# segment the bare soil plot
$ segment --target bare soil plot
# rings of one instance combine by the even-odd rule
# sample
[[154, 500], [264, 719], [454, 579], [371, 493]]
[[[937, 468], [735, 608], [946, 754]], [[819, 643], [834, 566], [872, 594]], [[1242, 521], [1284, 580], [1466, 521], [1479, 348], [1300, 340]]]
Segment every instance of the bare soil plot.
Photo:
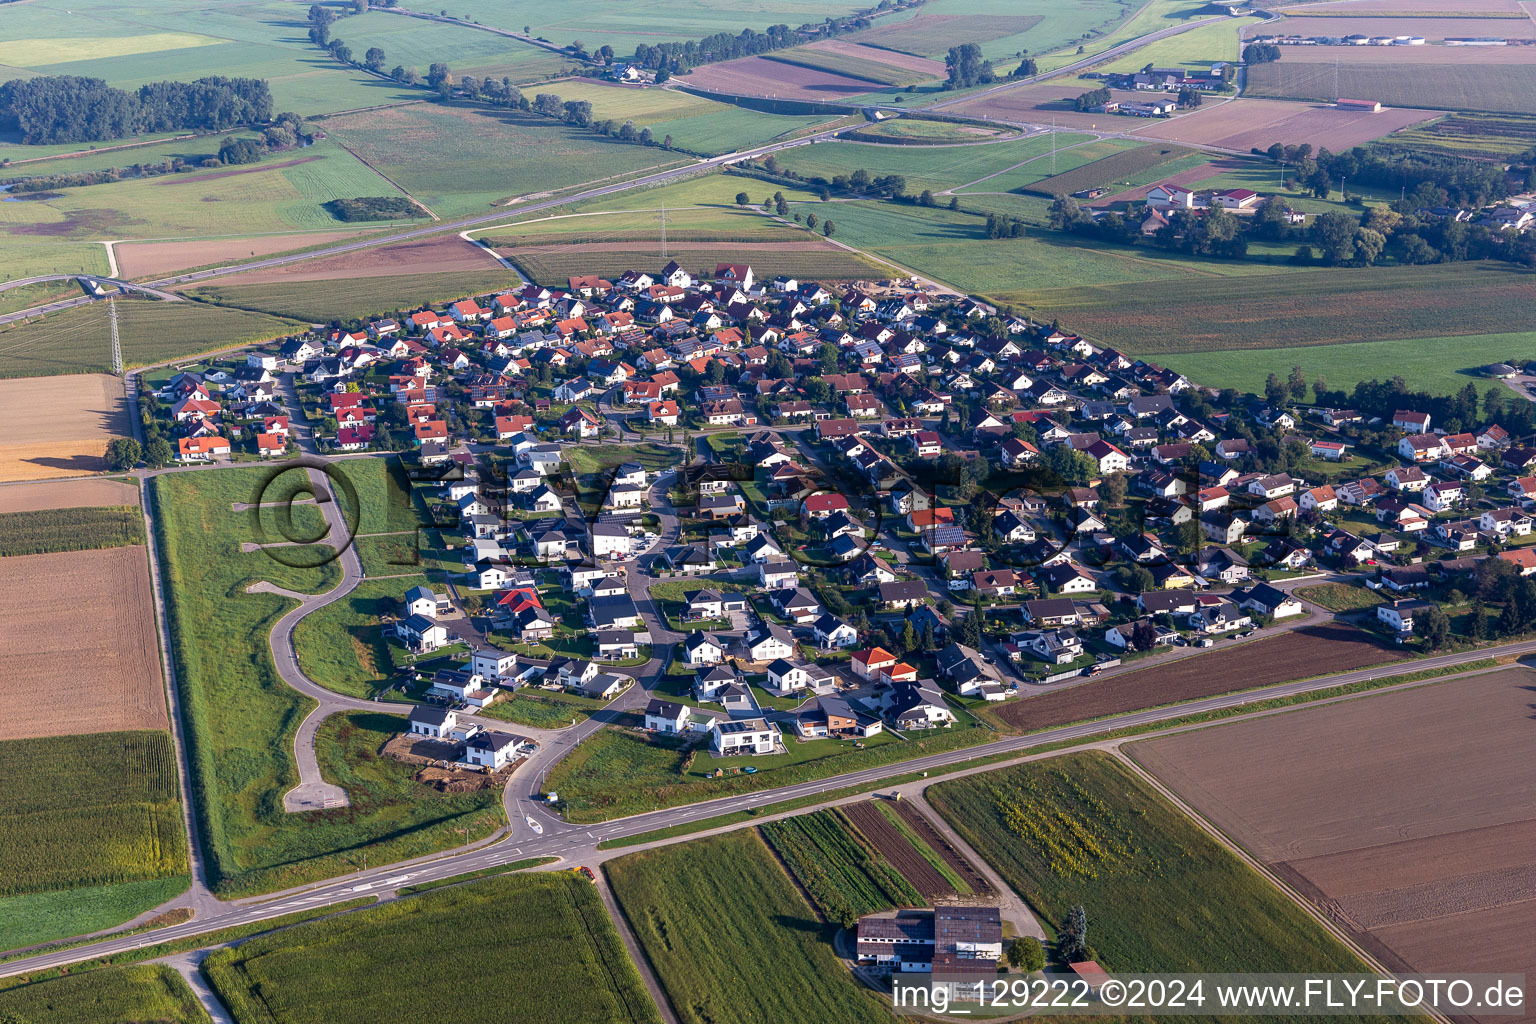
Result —
[[1403, 649], [1384, 644], [1373, 635], [1353, 627], [1329, 624], [1303, 627], [1280, 634], [1094, 682], [1089, 682], [1003, 705], [995, 714], [1010, 726], [1028, 731], [1215, 695], [1340, 672], [1406, 659]]
[[[1284, 33], [1305, 36], [1336, 36], [1358, 35], [1379, 36], [1414, 35], [1433, 42], [1447, 38], [1490, 37], [1512, 39], [1536, 39], [1536, 25], [1530, 21], [1512, 18], [1448, 18], [1414, 16], [1401, 18], [1385, 16], [1363, 17], [1325, 17], [1289, 16], [1278, 26]], [[1448, 2], [1441, 9], [1447, 11], [1454, 9], [1454, 5]]]
[[222, 284], [235, 285], [398, 276], [445, 272], [484, 271], [496, 266], [495, 261], [481, 248], [454, 235], [358, 251], [235, 275], [222, 279]]
[[[1252, 96], [1327, 101], [1336, 94], [1373, 99], [1391, 107], [1430, 107], [1468, 111], [1536, 113], [1536, 47], [1495, 48], [1473, 47], [1415, 47], [1413, 53], [1386, 53], [1380, 48], [1328, 48], [1349, 50], [1351, 59], [1334, 66], [1331, 62], [1279, 61], [1249, 69], [1248, 90]], [[1432, 50], [1495, 59], [1479, 60], [1459, 56], [1448, 60], [1418, 62], [1416, 52]], [[1359, 49], [1376, 51], [1361, 55]]]
[[108, 549], [0, 558], [0, 626], [12, 640], [0, 647], [0, 740], [168, 727], [146, 551], [142, 545]]
[[946, 863], [962, 878], [975, 894], [986, 895], [992, 892], [991, 882], [967, 858], [963, 856], [937, 828], [928, 817], [909, 802], [897, 802], [896, 810], [900, 817], [943, 858]]
[[1139, 742], [1127, 748], [1138, 761], [1228, 836], [1265, 862], [1390, 966], [1413, 971], [1536, 971], [1536, 832], [1536, 761], [1528, 756], [1536, 729], [1530, 710], [1536, 672], [1513, 667], [1496, 673]]
[[927, 861], [884, 815], [872, 800], [847, 806], [842, 810], [851, 823], [904, 878], [926, 898], [957, 895], [957, 891], [932, 864]]
[[252, 256], [260, 257], [354, 237], [358, 231], [330, 232], [219, 239], [118, 243], [114, 247], [120, 274], [127, 279], [152, 277]]
[[880, 87], [874, 83], [828, 72], [770, 60], [760, 57], [747, 57], [721, 63], [705, 65], [676, 80], [681, 84], [708, 91], [734, 95], [815, 101], [835, 101], [843, 97], [872, 91]]
[[1440, 111], [1417, 109], [1387, 109], [1377, 112], [1342, 110], [1323, 104], [1263, 99], [1239, 99], [1214, 107], [1203, 107], [1186, 116], [1158, 123], [1140, 134], [1147, 137], [1247, 152], [1254, 147], [1263, 149], [1276, 142], [1287, 144], [1311, 143], [1315, 149], [1325, 146], [1337, 152], [1364, 143], [1439, 115]]
[[0, 487], [0, 514], [18, 512], [99, 506], [139, 505], [139, 488], [130, 482], [102, 478], [53, 481]]
[[904, 70], [936, 77], [945, 76], [946, 70], [945, 62], [887, 49], [838, 40], [821, 40], [804, 45], [801, 49], [827, 52], [872, 61]]
[[[1492, 47], [1464, 46], [1418, 46], [1408, 47], [1285, 47], [1283, 60], [1275, 63], [1317, 65], [1328, 70], [1329, 76], [1336, 60], [1342, 70], [1353, 66], [1386, 64], [1410, 70], [1427, 66], [1449, 65], [1536, 64], [1536, 47], [1526, 46]], [[1491, 20], [1488, 24], [1499, 25], [1500, 20]], [[1250, 77], [1256, 68], [1248, 68]], [[1535, 31], [1536, 23], [1529, 23]]]
[[83, 374], [0, 380], [0, 481], [37, 479], [87, 474], [105, 469], [103, 454], [108, 440], [131, 433], [121, 379], [107, 374]]

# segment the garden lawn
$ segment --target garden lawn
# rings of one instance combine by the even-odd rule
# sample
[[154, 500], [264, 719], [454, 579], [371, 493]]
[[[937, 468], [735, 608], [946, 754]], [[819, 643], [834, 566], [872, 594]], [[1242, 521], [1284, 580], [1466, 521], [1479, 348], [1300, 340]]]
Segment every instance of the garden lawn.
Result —
[[241, 1023], [278, 1020], [286, 1024], [372, 1024], [381, 1020], [420, 1021], [440, 1019], [446, 1006], [480, 1007], [457, 1015], [469, 1019], [561, 1020], [577, 1024], [653, 1023], [661, 1019], [603, 906], [594, 885], [570, 871], [503, 875], [435, 890], [337, 918], [299, 925], [214, 952], [202, 966], [219, 995]]
[[[690, 1024], [730, 1021], [814, 1021], [818, 1024], [879, 1024], [890, 1020], [890, 1011], [853, 979], [831, 949], [831, 930], [820, 923], [754, 830], [745, 830], [713, 838], [645, 851], [608, 862], [603, 868], [627, 919], [681, 1022]], [[730, 907], [729, 913], [700, 913], [700, 907]]]
[[1088, 938], [1100, 964], [1112, 972], [1246, 971], [1251, 972], [1362, 971], [1365, 966], [1295, 903], [1175, 809], [1143, 781], [1108, 755], [1082, 752], [938, 784], [927, 791], [929, 801], [1029, 904], [1046, 928], [1056, 928], [1074, 904], [1085, 906], [1089, 924]]
[[348, 696], [369, 699], [394, 686], [393, 663], [380, 621], [382, 615], [400, 613], [405, 592], [415, 585], [431, 587], [427, 577], [420, 575], [401, 578], [365, 579], [345, 597], [323, 607], [302, 619], [294, 631], [294, 643], [301, 671], [325, 688]]

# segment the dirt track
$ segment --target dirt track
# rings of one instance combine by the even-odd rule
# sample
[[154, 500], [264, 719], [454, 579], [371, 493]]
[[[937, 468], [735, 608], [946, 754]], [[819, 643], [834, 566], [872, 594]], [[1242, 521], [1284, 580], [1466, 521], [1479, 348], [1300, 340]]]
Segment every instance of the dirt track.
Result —
[[0, 740], [134, 729], [165, 729], [168, 725], [155, 631], [146, 549], [141, 545], [106, 549], [0, 558], [0, 625], [10, 639], [0, 649]]

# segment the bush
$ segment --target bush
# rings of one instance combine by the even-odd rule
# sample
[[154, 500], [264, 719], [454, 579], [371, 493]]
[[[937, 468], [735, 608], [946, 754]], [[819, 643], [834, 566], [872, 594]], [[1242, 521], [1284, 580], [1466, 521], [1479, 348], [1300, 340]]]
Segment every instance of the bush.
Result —
[[346, 222], [406, 219], [411, 219], [422, 215], [419, 207], [411, 200], [402, 196], [378, 196], [331, 200], [323, 205], [337, 219]]

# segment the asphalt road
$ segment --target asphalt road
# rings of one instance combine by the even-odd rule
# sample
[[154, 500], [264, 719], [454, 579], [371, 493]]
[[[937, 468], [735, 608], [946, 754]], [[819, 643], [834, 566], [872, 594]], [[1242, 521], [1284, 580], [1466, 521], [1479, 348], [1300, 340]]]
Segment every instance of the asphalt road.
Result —
[[[1518, 656], [1536, 653], [1536, 640], [1283, 684], [1124, 715], [1114, 719], [1077, 724], [819, 780], [711, 800], [692, 805], [631, 816], [589, 826], [566, 823], [543, 811], [529, 811], [539, 831], [469, 850], [385, 866], [313, 886], [221, 905], [220, 909], [179, 925], [0, 964], [0, 976], [22, 974], [198, 935], [218, 929], [264, 921], [300, 910], [330, 905], [365, 895], [391, 896], [399, 886], [436, 880], [534, 857], [558, 856], [566, 866], [594, 863], [629, 851], [597, 852], [599, 842], [856, 785], [876, 786], [882, 778], [917, 771], [935, 772], [973, 759], [1005, 754], [1019, 754], [1064, 741], [1089, 740], [1103, 733], [1132, 726], [1151, 724], [1260, 701], [1318, 691], [1387, 675], [1448, 667], [1497, 656]], [[660, 841], [657, 845], [688, 841], [686, 836]], [[938, 781], [942, 774], [933, 774], [929, 782]]]

